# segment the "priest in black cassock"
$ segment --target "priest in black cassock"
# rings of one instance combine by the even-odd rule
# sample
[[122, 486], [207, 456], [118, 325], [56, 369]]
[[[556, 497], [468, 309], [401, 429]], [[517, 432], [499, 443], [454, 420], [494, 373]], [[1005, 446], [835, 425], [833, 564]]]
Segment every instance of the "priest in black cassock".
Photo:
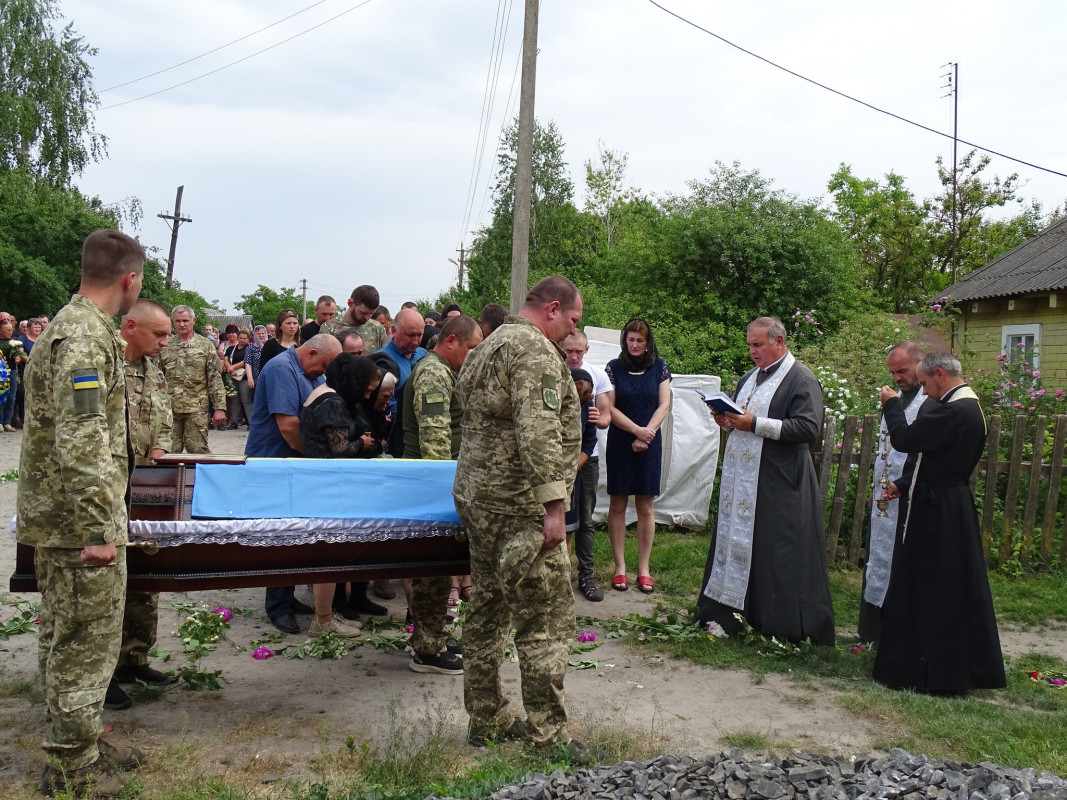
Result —
[[747, 338], [749, 353], [756, 367], [740, 380], [735, 400], [745, 413], [713, 413], [717, 424], [730, 432], [720, 475], [720, 498], [716, 534], [708, 559], [697, 610], [702, 622], [716, 621], [731, 635], [739, 630], [738, 613], [759, 633], [794, 642], [810, 639], [814, 644], [831, 645], [835, 642], [834, 612], [829, 587], [823, 524], [824, 506], [818, 488], [810, 447], [821, 434], [824, 407], [821, 386], [813, 373], [787, 350], [784, 325], [776, 318], [762, 317], [749, 324]]
[[963, 381], [960, 362], [948, 352], [928, 353], [920, 363], [920, 380], [929, 399], [921, 415], [909, 426], [897, 393], [885, 386], [881, 391], [883, 409], [893, 448], [909, 454], [901, 477], [890, 485], [883, 496], [899, 500], [898, 526], [890, 579], [882, 609], [882, 634], [873, 673], [875, 679], [889, 687], [925, 693], [956, 695], [972, 689], [1005, 687], [1005, 674], [974, 501], [968, 481], [981, 456], [988, 431], [977, 396]]

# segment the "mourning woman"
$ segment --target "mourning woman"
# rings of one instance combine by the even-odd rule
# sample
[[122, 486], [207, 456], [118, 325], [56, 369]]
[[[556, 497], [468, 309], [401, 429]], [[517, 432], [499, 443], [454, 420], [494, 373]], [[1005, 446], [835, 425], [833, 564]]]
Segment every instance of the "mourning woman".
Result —
[[[383, 444], [374, 434], [382, 426], [374, 424], [374, 403], [381, 393], [383, 373], [371, 359], [342, 352], [326, 368], [325, 383], [316, 388], [305, 402], [300, 415], [300, 433], [305, 456], [313, 458], [371, 458], [382, 454]], [[344, 584], [317, 585], [314, 589], [317, 622], [332, 618], [334, 624], [359, 619], [359, 612], [383, 615], [389, 610], [367, 598], [367, 582], [354, 582], [351, 597], [347, 597]]]
[[637, 519], [638, 562], [637, 567], [637, 587], [646, 594], [655, 590], [649, 564], [655, 529], [653, 500], [660, 492], [663, 444], [659, 432], [670, 410], [671, 394], [670, 386], [671, 374], [666, 361], [660, 357], [649, 325], [642, 319], [630, 319], [621, 332], [621, 355], [607, 364], [605, 370], [613, 388], [607, 395], [611, 417], [606, 449], [607, 491], [609, 496], [608, 531], [614, 557], [613, 589], [625, 591], [629, 585], [625, 560], [626, 512], [629, 497], [634, 496]]

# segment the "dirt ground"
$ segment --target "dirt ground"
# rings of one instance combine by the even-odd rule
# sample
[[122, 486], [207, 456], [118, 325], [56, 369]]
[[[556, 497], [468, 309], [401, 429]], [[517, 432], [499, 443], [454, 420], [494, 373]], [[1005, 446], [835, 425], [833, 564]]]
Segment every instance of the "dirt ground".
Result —
[[[365, 644], [339, 661], [273, 659], [258, 661], [224, 642], [201, 665], [221, 671], [226, 684], [220, 693], [197, 693], [173, 686], [158, 700], [136, 702], [131, 710], [104, 713], [105, 725], [114, 727], [116, 740], [135, 742], [149, 753], [175, 753], [179, 745], [209, 745], [219, 773], [237, 768], [267, 773], [281, 780], [308, 780], [315, 775], [315, 753], [343, 746], [346, 736], [383, 742], [398, 713], [409, 724], [441, 719], [461, 737], [467, 723], [462, 703], [462, 677], [413, 674], [404, 652], [380, 652]], [[635, 651], [609, 640], [588, 657], [600, 661], [597, 669], [568, 671], [566, 685], [568, 708], [577, 731], [590, 727], [625, 729], [640, 738], [657, 737], [665, 752], [704, 754], [722, 749], [724, 736], [740, 733], [758, 734], [770, 742], [845, 755], [867, 753], [884, 733], [875, 721], [858, 718], [840, 707], [833, 692], [796, 685], [783, 676], [769, 675], [757, 683], [747, 672], [712, 670]], [[0, 786], [16, 786], [29, 797], [43, 760], [39, 747], [44, 721], [43, 707], [31, 688], [36, 676], [36, 637], [28, 633], [0, 641]], [[184, 616], [164, 606], [177, 600], [253, 610], [253, 618], [234, 617], [228, 637], [242, 647], [274, 630], [263, 612], [261, 588], [162, 595], [158, 645], [175, 654], [171, 665], [185, 663], [174, 630]], [[635, 591], [623, 593], [608, 591], [604, 603], [593, 604], [576, 594], [576, 613], [607, 620], [636, 611], [647, 614], [656, 601]], [[1035, 631], [1001, 631], [1005, 651], [1015, 655], [1035, 649], [1067, 658], [1067, 637], [1062, 630], [1051, 636]], [[0, 618], [11, 617], [14, 596], [6, 591], [6, 581], [15, 566], [13, 536], [0, 534]], [[22, 433], [0, 433], [0, 473], [17, 466]], [[215, 453], [241, 453], [245, 432], [211, 432], [211, 447]], [[0, 517], [5, 527], [15, 511], [16, 484], [0, 484]], [[505, 664], [505, 683], [516, 706], [521, 708], [517, 664]], [[394, 616], [402, 619], [405, 605], [401, 599], [386, 602]], [[310, 594], [301, 586], [297, 596], [310, 603]], [[303, 636], [286, 636], [285, 643], [302, 643]], [[297, 618], [306, 626], [310, 617]]]

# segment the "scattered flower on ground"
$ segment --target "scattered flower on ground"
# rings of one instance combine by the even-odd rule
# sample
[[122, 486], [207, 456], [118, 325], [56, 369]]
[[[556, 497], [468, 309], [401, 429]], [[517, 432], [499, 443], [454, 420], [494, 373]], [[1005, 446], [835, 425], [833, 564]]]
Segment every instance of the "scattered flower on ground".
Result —
[[252, 657], [257, 660], [265, 660], [273, 657], [274, 653], [271, 649], [265, 646], [260, 646], [253, 652]]

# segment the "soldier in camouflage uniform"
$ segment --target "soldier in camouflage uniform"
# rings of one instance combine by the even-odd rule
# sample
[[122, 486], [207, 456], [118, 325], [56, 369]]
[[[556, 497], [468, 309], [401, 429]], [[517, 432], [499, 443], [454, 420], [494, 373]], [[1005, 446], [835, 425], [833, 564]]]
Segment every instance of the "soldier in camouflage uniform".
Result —
[[[435, 460], [453, 460], [458, 457], [461, 438], [462, 407], [455, 392], [456, 376], [469, 351], [481, 341], [481, 333], [477, 323], [469, 317], [459, 316], [448, 319], [442, 328], [435, 348], [416, 364], [404, 386], [402, 413], [405, 457]], [[412, 648], [414, 652], [409, 667], [416, 672], [433, 672], [445, 674], [462, 674], [462, 660], [446, 650], [446, 598], [452, 581], [447, 575], [411, 579], [408, 599], [413, 625]]]
[[335, 316], [321, 325], [319, 332], [337, 336], [342, 330], [353, 329], [363, 340], [363, 355], [369, 356], [381, 349], [388, 341], [388, 333], [382, 324], [372, 318], [379, 304], [379, 295], [374, 286], [362, 285], [355, 288], [348, 302], [348, 307], [343, 315]]
[[172, 440], [173, 452], [210, 453], [207, 442], [209, 397], [214, 410], [211, 422], [217, 426], [226, 423], [227, 398], [221, 375], [221, 362], [213, 344], [194, 331], [195, 315], [190, 306], [180, 305], [174, 308], [171, 315], [176, 332], [161, 352], [160, 365], [166, 378], [171, 398], [173, 419]]
[[[136, 466], [152, 464], [155, 458], [170, 451], [172, 419], [171, 403], [165, 378], [154, 360], [170, 337], [170, 321], [166, 308], [155, 302], [142, 297], [122, 320], [120, 332], [126, 343], [124, 366], [128, 412], [129, 436]], [[148, 651], [155, 645], [158, 617], [158, 593], [127, 591], [123, 617], [121, 647], [115, 675], [108, 689], [104, 707], [110, 710], [120, 710], [132, 706], [132, 701], [119, 684], [140, 681], [153, 685], [163, 685], [170, 681], [169, 676], [148, 666]]]
[[132, 459], [127, 436], [123, 343], [114, 330], [111, 315], [128, 312], [140, 292], [145, 253], [137, 241], [114, 230], [94, 231], [83, 244], [81, 287], [43, 332], [26, 369], [26, 417], [17, 494], [17, 535], [19, 542], [35, 546], [35, 569], [42, 597], [39, 636], [39, 665], [43, 675], [47, 723], [44, 749], [50, 758], [42, 776], [41, 791], [49, 797], [66, 790], [80, 792], [91, 782], [96, 796], [119, 796], [124, 782], [114, 770], [136, 767], [144, 758], [137, 750], [113, 747], [102, 739], [101, 711], [107, 686], [117, 660], [126, 582], [127, 500]]
[[[581, 444], [580, 410], [577, 392], [557, 343], [573, 332], [582, 312], [582, 300], [573, 284], [561, 276], [550, 276], [532, 287], [518, 316], [512, 316], [469, 355], [455, 387], [464, 409], [461, 446], [453, 492], [457, 510], [469, 536], [472, 578], [475, 588], [464, 626], [465, 706], [471, 718], [469, 740], [480, 745], [487, 738], [518, 738], [524, 734], [537, 747], [569, 742], [563, 687], [575, 621], [565, 541], [565, 511], [575, 479]], [[527, 716], [526, 728], [511, 714], [498, 676], [508, 635], [513, 626], [522, 679], [522, 697]]]

